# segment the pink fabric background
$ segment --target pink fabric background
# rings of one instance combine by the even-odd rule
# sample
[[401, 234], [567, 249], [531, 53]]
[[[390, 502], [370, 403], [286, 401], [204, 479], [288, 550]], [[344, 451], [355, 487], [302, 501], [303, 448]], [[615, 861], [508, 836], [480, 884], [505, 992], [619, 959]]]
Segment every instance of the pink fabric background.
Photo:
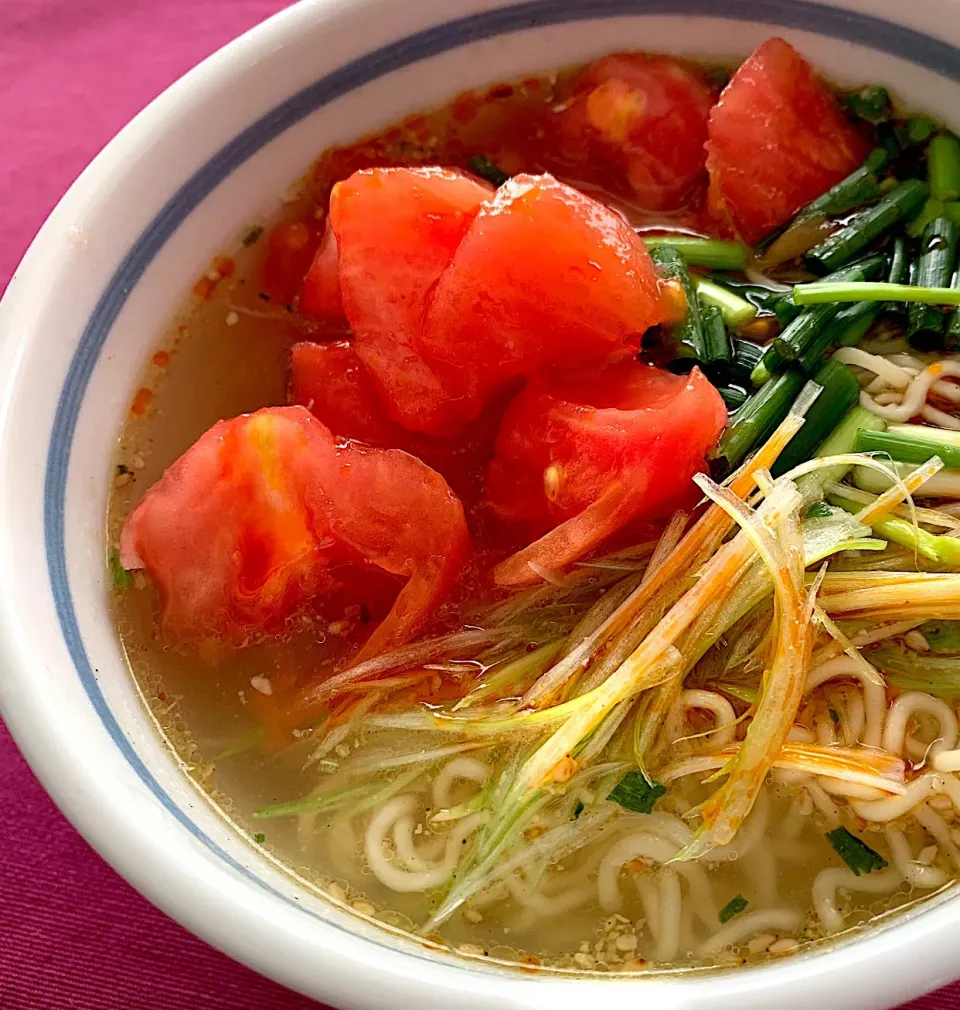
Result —
[[[0, 724], [0, 1010], [306, 1010], [317, 1005], [264, 980], [195, 939], [138, 896], [78, 836], [49, 801]], [[139, 109], [192, 65], [236, 35], [286, 5], [282, 0], [0, 0], [0, 291], [4, 287], [32, 237], [61, 194], [108, 139]], [[959, 985], [911, 1004], [911, 1010], [960, 1010]]]

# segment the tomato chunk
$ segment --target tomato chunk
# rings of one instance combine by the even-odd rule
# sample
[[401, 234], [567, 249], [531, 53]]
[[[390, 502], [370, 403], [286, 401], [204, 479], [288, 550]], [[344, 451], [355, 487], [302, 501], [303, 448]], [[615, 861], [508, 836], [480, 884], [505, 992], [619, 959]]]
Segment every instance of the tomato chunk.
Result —
[[204, 646], [214, 642], [240, 648], [257, 635], [277, 633], [305, 602], [333, 590], [332, 566], [367, 563], [408, 580], [390, 612], [364, 648], [364, 654], [404, 641], [423, 624], [457, 575], [470, 547], [461, 505], [440, 476], [407, 453], [340, 442], [303, 407], [266, 408], [215, 425], [190, 448], [142, 498], [127, 521], [121, 539], [121, 563], [128, 568], [146, 568], [161, 594], [163, 632], [180, 644]]
[[411, 434], [388, 417], [377, 395], [376, 389], [352, 342], [342, 340], [325, 343], [299, 342], [291, 348], [290, 402], [305, 406], [337, 436], [364, 441], [374, 446], [407, 448]]
[[326, 515], [334, 535], [380, 569], [408, 579], [387, 616], [364, 647], [360, 659], [408, 640], [432, 614], [458, 575], [469, 552], [470, 544], [462, 505], [441, 476], [412, 455], [396, 449], [383, 450], [348, 442], [327, 455], [319, 479], [327, 502]]
[[384, 168], [359, 171], [333, 188], [330, 203], [330, 219], [339, 250], [339, 280], [344, 310], [355, 336], [357, 352], [369, 370], [388, 414], [405, 427], [440, 435], [449, 434], [479, 412], [479, 405], [462, 403], [455, 374], [441, 368], [442, 375], [416, 345], [427, 298], [492, 188], [464, 175], [437, 168]]
[[523, 585], [537, 580], [536, 567], [559, 569], [581, 557], [630, 521], [665, 517], [689, 496], [691, 476], [704, 467], [704, 458], [726, 424], [727, 412], [720, 395], [697, 368], [687, 376], [678, 376], [620, 355], [592, 374], [566, 380], [544, 380], [533, 383], [510, 404], [502, 422], [486, 486], [487, 501], [503, 519], [519, 524], [526, 535], [540, 538], [498, 566], [495, 575], [501, 585]]
[[379, 398], [373, 381], [351, 341], [341, 340], [321, 344], [308, 342], [298, 343], [292, 347], [290, 394], [291, 402], [304, 405], [337, 436], [361, 441], [376, 447], [401, 449], [421, 459], [444, 477], [463, 501], [475, 502], [479, 497], [483, 474], [491, 457], [500, 412], [496, 403], [455, 439], [438, 439], [400, 427], [388, 416]]
[[505, 183], [478, 213], [448, 267], [438, 281], [426, 316], [421, 342], [424, 352], [455, 370], [467, 396], [481, 403], [513, 378], [530, 375], [551, 362], [573, 363], [606, 356], [663, 318], [658, 279], [645, 246], [621, 218], [594, 200], [548, 176], [517, 176]]
[[654, 56], [641, 53], [623, 53], [606, 56], [588, 67], [575, 84], [573, 101], [559, 116], [558, 139], [561, 156], [581, 177], [584, 167], [590, 176], [600, 168], [602, 180], [617, 189], [628, 191], [638, 205], [647, 210], [670, 210], [683, 206], [706, 180], [704, 144], [707, 138], [707, 117], [716, 95], [695, 66], [669, 56]]
[[287, 221], [276, 225], [269, 233], [263, 269], [262, 284], [264, 291], [276, 300], [290, 303], [299, 291], [305, 275], [309, 268], [318, 244], [318, 238], [313, 228], [301, 221]]
[[765, 42], [740, 66], [724, 90], [710, 115], [707, 164], [710, 177], [709, 204], [718, 218], [728, 220], [744, 240], [753, 245], [858, 166], [867, 152], [867, 142], [845, 117], [835, 98], [815, 74], [812, 67], [785, 41], [775, 37]]
[[299, 310], [304, 316], [324, 321], [339, 322], [344, 320], [344, 311], [340, 288], [338, 256], [336, 236], [328, 220], [324, 236], [304, 279], [300, 293]]

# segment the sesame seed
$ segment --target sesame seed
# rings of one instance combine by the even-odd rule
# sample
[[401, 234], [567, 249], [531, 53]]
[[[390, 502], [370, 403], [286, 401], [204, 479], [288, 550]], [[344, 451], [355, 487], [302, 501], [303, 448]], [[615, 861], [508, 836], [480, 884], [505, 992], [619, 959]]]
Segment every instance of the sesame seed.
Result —
[[258, 692], [269, 697], [273, 693], [271, 681], [266, 677], [258, 674], [250, 679], [251, 686]]

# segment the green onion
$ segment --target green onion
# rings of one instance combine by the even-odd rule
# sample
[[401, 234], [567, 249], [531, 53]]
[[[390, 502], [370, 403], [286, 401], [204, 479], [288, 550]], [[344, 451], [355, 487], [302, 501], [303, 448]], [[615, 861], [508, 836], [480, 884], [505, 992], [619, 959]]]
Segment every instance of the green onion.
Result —
[[[911, 272], [912, 262], [906, 239], [902, 236], [895, 236], [891, 244], [890, 261], [887, 282], [897, 284], [909, 284], [911, 279]], [[881, 307], [882, 311], [891, 313], [899, 318], [906, 319], [906, 309], [903, 303], [893, 302]]]
[[620, 781], [609, 794], [607, 798], [615, 802], [626, 809], [636, 812], [646, 814], [651, 813], [656, 803], [667, 791], [667, 787], [655, 781], [649, 782], [640, 771], [629, 771]]
[[922, 234], [925, 227], [934, 219], [944, 215], [944, 205], [942, 201], [930, 198], [926, 201], [920, 212], [908, 225], [905, 230], [910, 237], [917, 238]]
[[850, 261], [871, 244], [901, 221], [910, 217], [921, 208], [928, 195], [928, 188], [925, 183], [915, 179], [910, 179], [901, 183], [876, 203], [859, 214], [854, 220], [808, 252], [806, 259], [819, 272], [834, 271]]
[[[960, 308], [955, 308], [949, 315], [946, 326], [945, 339], [946, 344], [952, 351], [960, 347]], [[960, 266], [955, 271], [951, 283], [951, 287], [955, 289], [960, 289]]]
[[907, 120], [905, 127], [905, 138], [911, 144], [917, 144], [922, 143], [928, 139], [937, 129], [937, 124], [927, 117], [923, 116], [914, 116]]
[[578, 800], [573, 810], [572, 819], [576, 820], [584, 812], [585, 807], [582, 801]]
[[888, 864], [880, 855], [855, 836], [844, 827], [839, 827], [826, 833], [826, 838], [837, 853], [856, 876], [885, 868]]
[[888, 683], [902, 690], [917, 690], [949, 695], [960, 695], [960, 657], [939, 656], [906, 651], [891, 644], [885, 644], [869, 653], [869, 658], [875, 667], [882, 672]]
[[476, 175], [492, 183], [495, 187], [499, 187], [509, 180], [510, 176], [485, 155], [475, 155], [469, 159], [468, 164], [471, 171]]
[[725, 476], [737, 468], [759, 443], [763, 442], [786, 415], [803, 386], [806, 379], [800, 371], [788, 369], [764, 384], [759, 391], [749, 398], [733, 417], [732, 422], [724, 432], [713, 454], [714, 466], [721, 476]]
[[741, 387], [732, 385], [728, 386], [719, 387], [718, 390], [728, 409], [732, 411], [738, 409], [745, 402], [748, 397], [747, 391]]
[[726, 374], [733, 359], [732, 344], [720, 310], [712, 305], [705, 305], [700, 308], [703, 331], [703, 343], [704, 355], [701, 361], [709, 375]]
[[867, 85], [844, 97], [844, 103], [851, 113], [866, 122], [875, 125], [888, 121], [892, 116], [892, 104], [887, 89], [881, 86]]
[[[960, 538], [932, 534], [899, 517], [889, 515], [870, 525], [876, 536], [914, 551], [919, 555], [933, 562], [948, 566], [960, 566]], [[829, 502], [855, 514], [862, 508], [860, 504], [844, 497], [832, 494], [827, 497]]]
[[909, 463], [923, 464], [934, 455], [940, 457], [945, 467], [960, 469], [960, 432], [918, 425], [898, 425], [889, 427], [887, 431], [860, 431], [857, 436], [854, 452], [884, 452], [893, 459]]
[[799, 211], [786, 226], [763, 240], [762, 246], [769, 243], [772, 238], [788, 230], [795, 225], [819, 217], [835, 217], [860, 207], [881, 195], [881, 185], [877, 173], [887, 167], [891, 157], [884, 148], [878, 147], [871, 151], [862, 165]]
[[730, 369], [731, 377], [740, 384], [750, 383], [751, 374], [764, 355], [764, 347], [750, 340], [738, 338], [733, 340], [733, 359]]
[[[854, 406], [817, 448], [813, 455], [818, 458], [847, 454], [852, 453], [859, 429], [880, 430], [886, 429], [886, 421], [861, 407]], [[844, 464], [837, 464], [836, 466], [826, 467], [800, 478], [798, 485], [807, 502], [820, 498], [826, 485], [842, 480], [851, 466]]]
[[750, 375], [750, 381], [755, 386], [762, 386], [785, 367], [787, 363], [775, 341], [766, 347], [762, 356]]
[[[775, 314], [782, 310], [781, 303], [790, 292], [782, 289], [775, 289], [724, 273], [715, 273], [710, 278], [711, 282], [719, 285], [739, 295], [762, 312], [770, 314]], [[790, 319], [781, 320], [782, 324]], [[794, 308], [797, 314], [800, 310]]]
[[930, 194], [933, 199], [943, 201], [955, 201], [960, 199], [960, 139], [950, 133], [945, 132], [933, 137], [927, 148], [927, 160]]
[[946, 287], [926, 288], [883, 282], [853, 282], [842, 284], [830, 284], [821, 282], [805, 283], [794, 286], [794, 297], [798, 305], [809, 305], [833, 302], [878, 301], [916, 302], [937, 305], [960, 305], [960, 290]]
[[[828, 326], [840, 312], [842, 307], [838, 302], [830, 303], [826, 301], [806, 310], [790, 322], [765, 353], [761, 371], [755, 371], [752, 379], [758, 385], [764, 381], [762, 371], [772, 372], [779, 369], [781, 362], [801, 361], [808, 372], [817, 366], [827, 348], [835, 342], [838, 331], [828, 330]], [[873, 256], [837, 271], [819, 283], [825, 286], [842, 288], [851, 283], [864, 281], [885, 271], [887, 264], [883, 257]]]
[[265, 843], [266, 839], [266, 835], [262, 832], [258, 832], [253, 834], [253, 839], [256, 844], [261, 845]]
[[250, 228], [241, 238], [241, 244], [245, 247], [249, 247], [255, 244], [262, 235], [265, 229], [261, 226], [257, 225]]
[[786, 446], [771, 469], [773, 476], [777, 477], [814, 456], [817, 448], [836, 427], [859, 399], [859, 385], [851, 370], [841, 363], [830, 359], [813, 375], [812, 380], [823, 388], [815, 408], [809, 411], [803, 425]]
[[739, 328], [754, 320], [757, 314], [757, 307], [749, 301], [741, 297], [728, 289], [705, 278], [696, 277], [696, 290], [701, 302], [706, 305], [712, 305], [720, 311], [726, 324], [733, 328]]
[[931, 651], [938, 654], [960, 655], [960, 621], [956, 620], [928, 621], [918, 629], [925, 639]]
[[[929, 289], [950, 287], [956, 263], [957, 241], [957, 227], [945, 217], [937, 217], [928, 223], [922, 233], [921, 250], [913, 283], [916, 287]], [[907, 339], [912, 346], [925, 351], [936, 349], [943, 346], [946, 323], [944, 312], [928, 304], [912, 303], [909, 309], [908, 316]]]
[[113, 549], [109, 552], [108, 563], [112, 583], [116, 588], [130, 588], [134, 583], [134, 578], [131, 572], [127, 571], [121, 564], [119, 550]]
[[719, 912], [718, 917], [720, 923], [725, 924], [733, 918], [743, 912], [748, 906], [749, 902], [739, 893], [727, 903]]
[[668, 328], [673, 358], [673, 367], [678, 364], [685, 368], [690, 368], [696, 363], [705, 361], [706, 355], [704, 327], [696, 289], [683, 257], [672, 245], [660, 245], [651, 250], [650, 254], [661, 276], [679, 282], [684, 292], [686, 304], [685, 318]]
[[688, 264], [716, 269], [740, 271], [746, 267], [747, 255], [747, 248], [739, 242], [705, 238], [686, 235], [647, 236], [640, 235], [649, 250], [668, 245], [677, 250]]

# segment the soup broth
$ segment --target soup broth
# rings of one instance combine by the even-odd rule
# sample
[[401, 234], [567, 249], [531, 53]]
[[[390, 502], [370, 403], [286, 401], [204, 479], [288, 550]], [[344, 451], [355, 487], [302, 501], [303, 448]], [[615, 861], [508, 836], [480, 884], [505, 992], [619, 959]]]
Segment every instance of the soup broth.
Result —
[[[280, 221], [252, 222], [193, 288], [144, 371], [120, 439], [107, 524], [117, 628], [145, 702], [190, 776], [234, 823], [306, 882], [364, 915], [467, 955], [548, 968], [631, 972], [727, 965], [785, 955], [902, 908], [952, 884], [960, 867], [955, 697], [960, 691], [960, 599], [956, 469], [960, 366], [947, 365], [955, 322], [946, 309], [857, 300], [859, 282], [898, 279], [897, 255], [915, 261], [913, 284], [949, 289], [956, 257], [960, 142], [928, 120], [896, 114], [878, 87], [842, 97], [819, 82], [800, 58], [765, 44], [740, 71], [627, 55], [473, 91], [320, 158], [289, 195]], [[391, 221], [375, 222], [371, 241], [386, 257], [355, 268], [363, 281], [354, 293], [347, 198], [374, 200], [360, 184], [394, 185], [397, 169], [450, 169], [450, 186], [480, 186], [488, 202], [517, 186], [516, 200], [581, 199], [599, 250], [622, 241], [596, 213], [609, 207], [642, 256], [624, 275], [654, 277], [648, 322], [589, 356], [556, 361], [538, 348], [490, 384], [485, 373], [520, 358], [513, 342], [454, 397], [442, 423], [408, 421], [427, 403], [402, 404], [395, 378], [418, 361], [375, 371], [384, 346], [362, 298], [392, 261], [415, 265], [373, 298], [376, 311], [415, 290], [422, 259]], [[223, 549], [242, 565], [308, 529], [326, 560], [285, 584], [262, 620], [249, 618], [279, 567], [257, 560], [260, 582], [219, 603], [202, 627], [196, 611], [173, 620], [161, 538], [138, 532], [139, 503], [184, 491], [188, 477], [163, 475], [216, 422], [291, 402], [302, 404], [332, 431], [338, 461], [308, 522]], [[343, 533], [372, 499], [422, 478], [401, 475], [382, 493], [373, 470], [346, 507], [329, 484], [352, 467], [395, 464], [399, 448], [439, 472], [450, 523], [470, 529], [469, 550], [455, 538], [419, 559], [383, 560], [409, 528], [415, 550], [420, 512], [384, 512], [383, 531]], [[748, 155], [768, 88], [782, 87], [786, 134], [794, 90], [809, 89], [829, 153], [792, 166], [788, 182]], [[854, 289], [814, 323], [818, 334], [841, 318], [811, 364], [796, 321], [811, 318], [783, 286], [819, 275]], [[678, 396], [695, 397], [636, 452], [590, 434], [593, 417], [667, 413]], [[494, 298], [522, 274], [537, 313], [567, 296], [537, 286], [533, 238], [506, 274], [475, 297], [490, 319], [524, 311]], [[550, 269], [596, 270], [602, 287], [618, 267], [576, 260], [579, 241], [551, 223], [541, 242]], [[897, 192], [902, 221], [861, 241], [856, 257], [835, 255], [836, 243]], [[305, 393], [313, 345], [342, 348], [330, 400]], [[562, 452], [566, 429], [528, 434], [573, 403], [581, 432], [567, 463], [539, 452], [537, 437]], [[415, 623], [397, 594], [439, 565], [445, 582]], [[443, 382], [460, 382], [474, 361], [465, 342], [448, 368], [437, 344], [428, 359]], [[802, 450], [795, 441], [808, 375], [824, 390], [805, 422], [821, 433]], [[254, 509], [281, 510], [287, 471], [248, 495]], [[616, 290], [581, 327], [592, 334], [628, 312]], [[847, 454], [792, 478], [773, 464], [785, 444], [790, 463]], [[569, 499], [583, 460], [605, 473]], [[697, 478], [705, 454], [718, 480], [739, 472], [727, 491]], [[714, 358], [696, 342], [712, 325], [725, 347]], [[617, 503], [589, 528], [580, 521], [607, 495]], [[327, 234], [332, 244], [335, 297], [321, 269]], [[429, 310], [460, 293], [433, 280]], [[203, 495], [176, 513], [187, 527], [204, 507]], [[562, 351], [574, 305], [550, 332]], [[758, 93], [743, 100], [736, 83], [750, 72]], [[947, 273], [929, 261], [937, 246], [949, 248]], [[747, 194], [752, 174], [772, 188], [758, 199]], [[241, 466], [225, 468], [212, 486], [218, 495]], [[732, 136], [743, 145], [742, 163], [727, 165]], [[931, 456], [947, 468], [910, 477]], [[891, 452], [891, 465], [850, 453]], [[924, 422], [928, 442], [901, 427]], [[224, 446], [239, 429], [213, 429]], [[901, 193], [913, 173], [923, 193]], [[505, 201], [488, 227], [514, 211]]]

